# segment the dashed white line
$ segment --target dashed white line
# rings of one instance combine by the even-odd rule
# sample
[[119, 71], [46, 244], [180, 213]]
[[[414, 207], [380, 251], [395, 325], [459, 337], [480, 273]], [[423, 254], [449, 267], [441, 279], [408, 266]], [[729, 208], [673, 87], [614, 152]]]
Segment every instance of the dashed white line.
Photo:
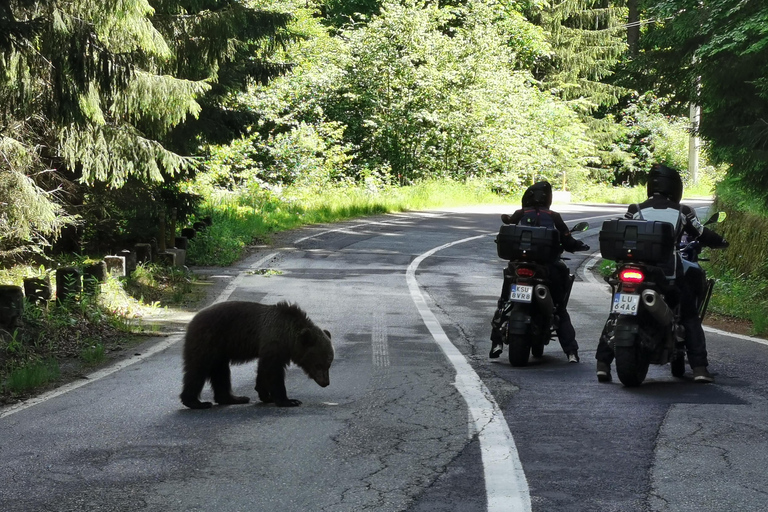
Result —
[[373, 314], [372, 339], [373, 366], [379, 368], [384, 368], [390, 366], [386, 324], [383, 318], [383, 314], [380, 310]]

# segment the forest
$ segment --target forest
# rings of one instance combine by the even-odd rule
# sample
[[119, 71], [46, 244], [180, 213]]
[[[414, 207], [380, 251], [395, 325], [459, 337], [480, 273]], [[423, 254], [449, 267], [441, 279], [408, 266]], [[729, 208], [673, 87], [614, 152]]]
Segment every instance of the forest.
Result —
[[[682, 171], [687, 189], [715, 195], [717, 204], [735, 218], [723, 228], [728, 239], [743, 245], [714, 261], [722, 273], [768, 277], [768, 255], [750, 231], [764, 231], [768, 201], [768, 11], [761, 0], [401, 0], [146, 0], [60, 1], [10, 0], [0, 4], [0, 260], [4, 266], [62, 253], [105, 255], [156, 233], [158, 220], [174, 213], [178, 227], [201, 219], [215, 203], [247, 208], [256, 215], [334, 191], [373, 194], [435, 180], [474, 184], [502, 197], [513, 197], [534, 180], [544, 179], [584, 200], [597, 188], [616, 191], [641, 184], [652, 162], [663, 162]], [[698, 166], [689, 170], [690, 141], [697, 141]]]

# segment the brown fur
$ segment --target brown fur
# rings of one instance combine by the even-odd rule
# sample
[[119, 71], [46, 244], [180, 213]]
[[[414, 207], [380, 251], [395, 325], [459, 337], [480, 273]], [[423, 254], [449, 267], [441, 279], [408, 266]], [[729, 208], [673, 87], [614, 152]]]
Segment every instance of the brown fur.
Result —
[[232, 301], [213, 305], [198, 312], [188, 325], [183, 350], [184, 367], [183, 388], [180, 398], [183, 404], [191, 408], [210, 408], [212, 403], [200, 401], [200, 394], [207, 380], [211, 383], [215, 400], [219, 405], [249, 403], [249, 397], [232, 395], [229, 363], [240, 364], [259, 358], [255, 387], [261, 402], [272, 402], [281, 407], [300, 405], [300, 400], [288, 399], [284, 381], [286, 368], [291, 361], [322, 387], [329, 386], [329, 371], [334, 355], [330, 332], [317, 327], [298, 306], [282, 302], [275, 305], [266, 305], [254, 302]]

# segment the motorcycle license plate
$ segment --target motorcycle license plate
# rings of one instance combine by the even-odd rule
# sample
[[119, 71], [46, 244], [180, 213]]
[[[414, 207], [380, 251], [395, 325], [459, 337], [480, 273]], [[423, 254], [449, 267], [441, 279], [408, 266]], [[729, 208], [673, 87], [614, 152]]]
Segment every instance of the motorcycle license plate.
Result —
[[640, 295], [635, 294], [615, 293], [613, 299], [612, 312], [627, 315], [637, 315], [640, 297]]
[[510, 301], [531, 303], [532, 299], [532, 293], [533, 287], [529, 286], [513, 284], [511, 287]]

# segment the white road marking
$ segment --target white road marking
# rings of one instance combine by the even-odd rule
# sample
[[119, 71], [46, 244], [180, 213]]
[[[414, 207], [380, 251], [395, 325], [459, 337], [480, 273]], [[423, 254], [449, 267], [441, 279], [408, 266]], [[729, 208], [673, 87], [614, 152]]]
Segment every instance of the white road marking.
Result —
[[605, 284], [604, 281], [602, 282], [596, 278], [593, 274], [591, 270], [597, 263], [601, 258], [601, 253], [597, 251], [586, 261], [580, 270], [582, 279], [586, 282], [593, 284]]
[[455, 385], [466, 401], [480, 443], [487, 498], [487, 508], [488, 512], [507, 511], [521, 511], [526, 512], [531, 510], [530, 492], [514, 440], [501, 410], [490, 392], [465, 358], [446, 335], [437, 319], [428, 306], [415, 277], [416, 270], [422, 261], [433, 254], [448, 247], [487, 236], [485, 234], [452, 242], [435, 248], [417, 257], [409, 266], [406, 273], [406, 278], [412, 298], [424, 322], [438, 345], [456, 370]]
[[262, 267], [267, 262], [276, 256], [276, 252], [267, 255], [250, 266], [248, 270], [239, 273], [228, 285], [213, 302], [214, 304], [226, 301], [240, 284], [246, 274], [250, 271], [256, 270]]
[[406, 215], [400, 214], [386, 214], [395, 218], [394, 220], [382, 221], [370, 221], [350, 226], [342, 226], [337, 228], [325, 229], [316, 233], [294, 240], [293, 244], [298, 244], [307, 240], [319, 237], [327, 234], [340, 232], [343, 233], [352, 233], [352, 230], [356, 228], [377, 225], [387, 226], [392, 225], [398, 225], [414, 217], [437, 218], [446, 215], [444, 212], [439, 213], [423, 212], [412, 212]]

